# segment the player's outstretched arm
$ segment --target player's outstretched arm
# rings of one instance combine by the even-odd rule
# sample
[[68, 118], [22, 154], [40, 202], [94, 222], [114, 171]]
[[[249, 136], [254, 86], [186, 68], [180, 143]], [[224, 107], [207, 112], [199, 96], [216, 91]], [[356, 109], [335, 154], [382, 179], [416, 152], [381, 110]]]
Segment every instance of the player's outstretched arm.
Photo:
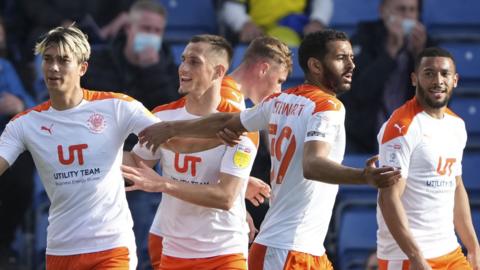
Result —
[[304, 153], [302, 163], [303, 163], [304, 177], [308, 179], [334, 184], [370, 184], [376, 187], [382, 188], [390, 186], [397, 182], [401, 176], [400, 171], [390, 167], [376, 168], [375, 163], [377, 158], [373, 157], [368, 160], [365, 168], [361, 169], [344, 166], [333, 161], [328, 158], [331, 147], [329, 143], [320, 141], [309, 141], [304, 144]]
[[9, 168], [9, 164], [8, 163], [4, 158], [0, 156], [0, 175], [4, 175], [2, 174]]
[[387, 226], [393, 237], [401, 249], [409, 258], [411, 265], [410, 269], [427, 270], [431, 270], [431, 268], [426, 261], [410, 231], [407, 217], [402, 203], [400, 199], [405, 189], [406, 183], [406, 179], [402, 179], [392, 186], [387, 188], [379, 189], [379, 194], [378, 203]]
[[245, 130], [241, 124], [240, 119], [240, 113], [215, 113], [198, 119], [178, 121], [166, 121], [157, 123], [148, 127], [139, 133], [139, 142], [146, 145], [147, 148], [155, 152], [158, 147], [169, 139], [176, 136], [183, 137], [212, 138], [216, 136], [216, 133], [227, 128], [232, 131], [236, 132], [240, 132]]
[[195, 204], [206, 207], [228, 210], [233, 206], [235, 200], [242, 188], [243, 181], [238, 177], [223, 173], [220, 173], [220, 178], [218, 184], [200, 185], [175, 181], [159, 175], [151, 168], [141, 161], [139, 168], [122, 165], [123, 176], [133, 182], [132, 186], [126, 188], [127, 191], [136, 190], [143, 190], [149, 192], [164, 192], [179, 199]]
[[223, 145], [223, 141], [218, 138], [185, 138], [175, 137], [170, 139], [166, 142], [161, 145], [161, 147], [177, 153], [191, 153], [205, 151], [216, 147], [220, 145]]
[[456, 176], [456, 184], [454, 211], [454, 221], [455, 229], [465, 247], [466, 247], [468, 253], [467, 257], [472, 269], [476, 270], [480, 270], [480, 249], [478, 240], [472, 221], [468, 196], [463, 183], [463, 180], [461, 176]]

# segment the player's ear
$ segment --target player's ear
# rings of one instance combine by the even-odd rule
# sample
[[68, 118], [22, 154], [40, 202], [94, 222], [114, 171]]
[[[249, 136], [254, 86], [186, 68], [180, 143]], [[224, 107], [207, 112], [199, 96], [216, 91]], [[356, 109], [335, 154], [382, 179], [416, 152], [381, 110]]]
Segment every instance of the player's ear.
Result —
[[88, 62], [84, 61], [85, 62], [81, 62], [80, 65], [80, 76], [83, 76], [86, 72], [88, 68]]
[[322, 74], [323, 72], [323, 67], [321, 62], [317, 59], [313, 57], [310, 57], [307, 61], [307, 65], [308, 69], [311, 74]]
[[226, 66], [222, 64], [219, 64], [214, 67], [214, 75], [213, 79], [216, 80], [216, 79], [223, 78], [225, 76], [227, 69], [227, 67]]
[[417, 85], [417, 76], [415, 72], [412, 72], [410, 76], [411, 80], [412, 86], [416, 87]]

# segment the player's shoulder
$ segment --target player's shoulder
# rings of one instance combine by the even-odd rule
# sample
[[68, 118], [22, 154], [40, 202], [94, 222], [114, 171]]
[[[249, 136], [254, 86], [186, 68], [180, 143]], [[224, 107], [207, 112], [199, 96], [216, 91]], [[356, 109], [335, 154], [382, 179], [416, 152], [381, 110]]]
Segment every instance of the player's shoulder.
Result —
[[343, 105], [341, 101], [332, 93], [313, 85], [308, 84], [304, 84], [299, 86], [289, 89], [285, 92], [287, 95], [291, 95], [304, 98], [306, 101], [308, 103], [314, 107], [312, 114], [320, 112], [329, 111], [340, 111], [343, 109]]
[[36, 112], [40, 112], [47, 111], [51, 106], [51, 101], [49, 100], [38, 105], [24, 111], [19, 113], [13, 117], [10, 121], [11, 122], [21, 118], [24, 116], [25, 116], [34, 111]]
[[382, 144], [394, 139], [398, 137], [405, 136], [408, 132], [411, 127], [415, 117], [416, 116], [423, 111], [423, 109], [415, 98], [413, 98], [400, 107], [394, 111], [389, 119], [385, 125], [384, 131], [381, 142]]
[[217, 110], [219, 112], [239, 112], [243, 110], [230, 102], [230, 100], [222, 96], [222, 97], [219, 104], [218, 103]]
[[175, 101], [165, 104], [156, 107], [151, 111], [154, 113], [156, 113], [168, 111], [180, 109], [185, 107], [186, 99], [187, 98], [183, 97]]
[[125, 94], [116, 92], [100, 91], [95, 90], [83, 89], [83, 99], [89, 101], [96, 101], [112, 99], [113, 100], [119, 100], [131, 102], [131, 101], [135, 101], [135, 99]]

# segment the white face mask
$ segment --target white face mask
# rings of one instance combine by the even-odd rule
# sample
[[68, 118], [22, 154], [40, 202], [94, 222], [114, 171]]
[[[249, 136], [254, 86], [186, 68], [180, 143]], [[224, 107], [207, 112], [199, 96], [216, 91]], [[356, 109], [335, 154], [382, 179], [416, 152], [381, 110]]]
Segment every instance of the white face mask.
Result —
[[146, 49], [148, 47], [150, 47], [154, 49], [158, 52], [160, 50], [162, 42], [162, 37], [158, 35], [149, 33], [141, 32], [137, 33], [136, 33], [134, 38], [133, 45], [133, 49], [135, 53], [139, 53]]
[[403, 31], [405, 35], [409, 35], [416, 24], [416, 20], [410, 19], [403, 19], [401, 23], [403, 30]]

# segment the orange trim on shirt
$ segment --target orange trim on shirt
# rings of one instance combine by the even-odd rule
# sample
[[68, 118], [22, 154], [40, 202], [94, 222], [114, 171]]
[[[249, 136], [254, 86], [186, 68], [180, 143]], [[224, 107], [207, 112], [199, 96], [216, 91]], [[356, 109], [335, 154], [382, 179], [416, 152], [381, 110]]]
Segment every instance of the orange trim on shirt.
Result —
[[413, 119], [417, 114], [423, 111], [423, 109], [418, 102], [415, 97], [414, 97], [396, 110], [393, 113], [388, 121], [383, 134], [382, 143], [383, 144], [391, 140], [404, 135], [407, 134], [408, 130]]
[[222, 112], [240, 112], [241, 110], [229, 102], [228, 102], [226, 98], [222, 97], [220, 102], [217, 107], [217, 111]]
[[133, 101], [135, 100], [131, 97], [127, 95], [120, 93], [112, 92], [100, 91], [96, 91], [85, 89], [83, 89], [83, 99], [87, 100], [88, 101], [100, 100], [109, 99], [118, 99], [126, 101]]
[[[289, 89], [283, 92], [286, 94], [300, 96], [306, 98], [315, 103], [315, 108], [312, 114], [324, 111], [339, 111], [344, 105], [337, 99], [335, 95], [316, 86], [308, 84], [303, 84]], [[271, 95], [265, 99], [265, 102], [276, 97], [282, 93], [278, 93]]]
[[450, 115], [461, 119], [461, 117], [459, 116], [450, 109], [448, 108], [447, 107], [445, 113]]
[[183, 97], [179, 99], [170, 103], [169, 103], [155, 107], [152, 111], [152, 113], [154, 113], [162, 111], [178, 109], [184, 107], [185, 107], [186, 101], [186, 99], [187, 98]]
[[243, 93], [241, 92], [237, 83], [233, 78], [229, 76], [225, 76], [223, 80], [222, 81], [221, 87], [221, 91], [220, 93], [223, 99], [224, 98], [230, 100], [236, 103], [240, 103], [243, 102], [244, 98]]
[[[128, 101], [133, 101], [134, 99], [126, 94], [112, 92], [96, 91], [86, 89], [82, 89], [83, 93], [83, 99], [89, 101], [101, 100], [108, 99], [114, 99], [112, 98]], [[22, 116], [27, 114], [32, 111], [35, 111], [40, 112], [48, 110], [51, 106], [51, 100], [49, 100], [36, 106], [23, 112], [19, 113], [12, 118], [11, 121], [13, 121]]]
[[20, 117], [25, 115], [32, 111], [35, 111], [40, 112], [48, 110], [51, 106], [51, 101], [49, 100], [47, 101], [29, 109], [25, 111], [19, 113], [13, 117], [10, 121], [13, 121]]

